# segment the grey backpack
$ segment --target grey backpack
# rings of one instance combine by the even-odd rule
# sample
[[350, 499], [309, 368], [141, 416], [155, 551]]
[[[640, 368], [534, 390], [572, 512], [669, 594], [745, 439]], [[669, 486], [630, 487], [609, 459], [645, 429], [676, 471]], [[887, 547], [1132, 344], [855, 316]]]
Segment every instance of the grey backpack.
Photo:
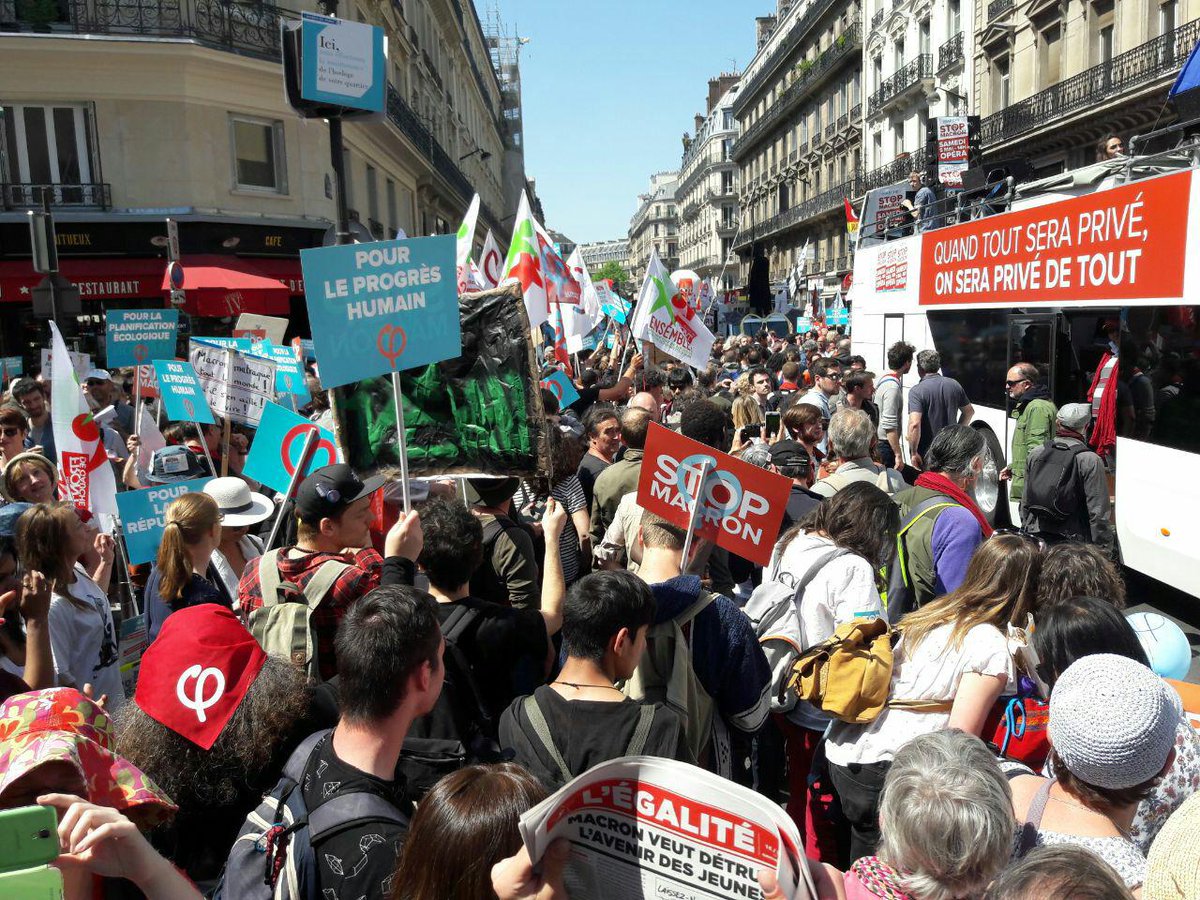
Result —
[[263, 554], [259, 559], [259, 576], [262, 595], [262, 606], [251, 611], [247, 618], [248, 629], [266, 652], [289, 660], [315, 681], [320, 681], [316, 644], [311, 627], [312, 613], [332, 588], [338, 578], [351, 565], [334, 559], [323, 563], [302, 590], [295, 584], [281, 580], [277, 561], [283, 550], [276, 549]]

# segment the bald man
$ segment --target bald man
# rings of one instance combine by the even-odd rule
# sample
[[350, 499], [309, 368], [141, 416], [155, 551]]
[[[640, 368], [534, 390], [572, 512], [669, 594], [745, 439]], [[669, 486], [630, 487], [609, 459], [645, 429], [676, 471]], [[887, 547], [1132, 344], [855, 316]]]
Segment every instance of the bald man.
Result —
[[650, 415], [652, 421], [657, 422], [661, 422], [661, 407], [653, 395], [647, 392], [641, 392], [633, 395], [628, 402], [628, 408], [637, 408], [646, 410]]

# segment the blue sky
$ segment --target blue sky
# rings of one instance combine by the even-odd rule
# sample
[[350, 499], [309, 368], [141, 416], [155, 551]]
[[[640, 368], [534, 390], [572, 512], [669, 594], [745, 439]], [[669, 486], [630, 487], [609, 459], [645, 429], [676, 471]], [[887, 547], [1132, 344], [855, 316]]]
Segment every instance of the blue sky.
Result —
[[[720, 3], [715, 0], [558, 0], [499, 0], [505, 25], [530, 39], [521, 52], [526, 173], [536, 180], [549, 226], [578, 242], [624, 237], [639, 194], [646, 190], [652, 172], [678, 168], [682, 153], [681, 135], [693, 129], [693, 115], [705, 112], [708, 79], [735, 66], [744, 70], [754, 51], [754, 17], [775, 9], [774, 1]], [[476, 0], [482, 18], [491, 0]]]

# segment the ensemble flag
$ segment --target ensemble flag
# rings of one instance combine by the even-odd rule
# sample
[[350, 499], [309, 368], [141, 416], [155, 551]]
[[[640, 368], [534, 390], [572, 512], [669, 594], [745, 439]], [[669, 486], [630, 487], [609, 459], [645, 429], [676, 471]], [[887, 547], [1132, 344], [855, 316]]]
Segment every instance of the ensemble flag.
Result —
[[478, 215], [481, 202], [479, 194], [475, 193], [470, 205], [457, 233], [456, 256], [456, 270], [459, 295], [478, 287], [472, 278], [471, 261], [471, 254]]
[[515, 280], [520, 284], [531, 327], [535, 331], [549, 320], [549, 302], [541, 264], [541, 254], [539, 248], [538, 226], [532, 214], [527, 194], [522, 191], [514, 226], [512, 241], [503, 265], [503, 281]]
[[857, 235], [859, 224], [859, 218], [856, 214], [850, 201], [848, 198], [844, 198], [844, 202], [846, 218], [846, 226], [848, 235], [853, 238]]
[[480, 275], [480, 283], [484, 289], [494, 288], [500, 283], [504, 259], [493, 234], [489, 228], [487, 233], [478, 267]]
[[675, 288], [668, 272], [659, 259], [656, 250], [652, 249], [645, 279], [638, 296], [631, 331], [633, 338], [649, 338], [657, 348], [693, 367], [704, 368], [707, 364], [715, 337]]
[[[78, 507], [99, 514], [117, 515], [115, 474], [104, 447], [100, 425], [95, 422], [73, 366], [65, 364], [52, 365], [51, 390], [51, 417], [60, 473], [59, 484], [60, 497]], [[65, 343], [55, 323], [50, 321], [52, 358], [62, 361], [70, 359]]]

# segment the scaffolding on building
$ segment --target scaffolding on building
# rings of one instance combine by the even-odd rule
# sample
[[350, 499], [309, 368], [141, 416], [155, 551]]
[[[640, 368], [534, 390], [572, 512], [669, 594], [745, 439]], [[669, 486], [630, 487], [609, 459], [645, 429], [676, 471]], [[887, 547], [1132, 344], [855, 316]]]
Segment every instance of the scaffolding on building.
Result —
[[502, 20], [498, 2], [490, 3], [484, 28], [484, 34], [493, 67], [497, 74], [501, 88], [501, 111], [506, 143], [517, 149], [523, 149], [520, 71], [519, 60], [520, 47], [529, 40], [517, 35], [515, 28], [507, 26]]

